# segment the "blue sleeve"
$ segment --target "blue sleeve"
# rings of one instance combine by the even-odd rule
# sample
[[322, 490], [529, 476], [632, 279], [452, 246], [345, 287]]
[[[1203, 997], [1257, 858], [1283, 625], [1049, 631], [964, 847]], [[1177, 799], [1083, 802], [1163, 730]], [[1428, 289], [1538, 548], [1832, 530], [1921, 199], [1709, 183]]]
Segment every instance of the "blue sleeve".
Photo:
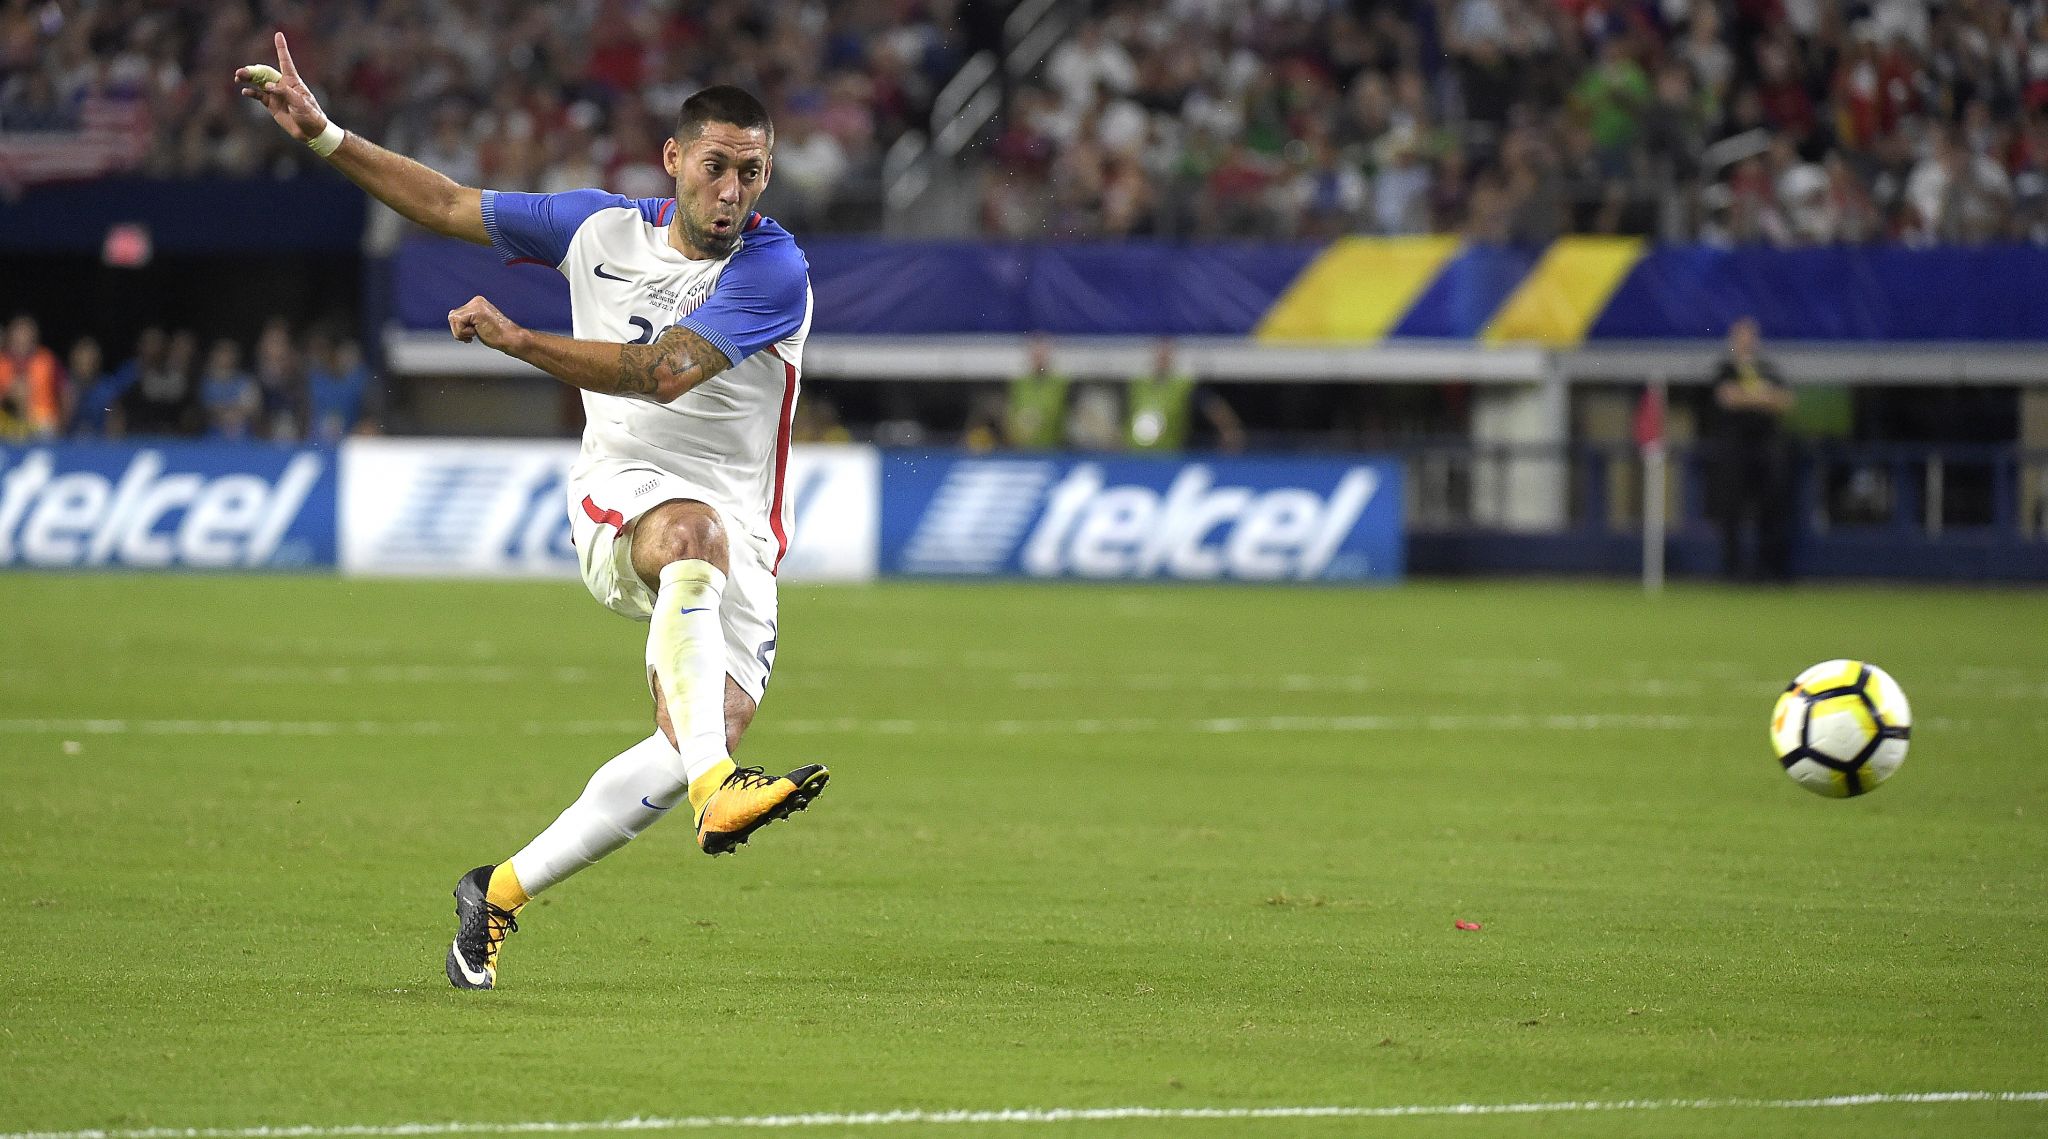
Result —
[[808, 306], [807, 262], [794, 241], [784, 236], [777, 240], [746, 244], [725, 270], [705, 303], [677, 321], [719, 349], [732, 365], [794, 334], [804, 323]]
[[592, 214], [607, 208], [639, 208], [645, 215], [650, 200], [636, 200], [594, 189], [583, 189], [551, 194], [540, 194], [483, 190], [481, 208], [483, 224], [492, 246], [508, 262], [527, 260], [559, 267], [577, 230]]

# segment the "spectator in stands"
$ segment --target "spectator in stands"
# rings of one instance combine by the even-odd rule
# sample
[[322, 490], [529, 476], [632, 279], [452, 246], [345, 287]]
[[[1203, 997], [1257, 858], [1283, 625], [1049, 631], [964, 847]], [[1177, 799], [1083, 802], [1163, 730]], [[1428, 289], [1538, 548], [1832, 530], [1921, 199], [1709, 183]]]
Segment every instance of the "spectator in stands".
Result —
[[196, 369], [198, 342], [195, 332], [181, 329], [165, 340], [158, 331], [153, 346], [151, 329], [146, 329], [138, 343], [137, 357], [126, 367], [136, 370], [118, 408], [119, 434], [148, 436], [197, 434], [203, 423]]
[[1990, 156], [1972, 153], [1959, 131], [1941, 130], [1936, 137], [1933, 153], [1916, 166], [1906, 183], [1905, 196], [1915, 215], [1910, 235], [1926, 242], [1980, 243], [2002, 236], [2008, 231], [2012, 196], [2012, 184], [2004, 169]]
[[1827, 173], [1820, 164], [1805, 160], [1797, 150], [1790, 135], [1782, 133], [1772, 139], [1767, 166], [1774, 176], [1775, 204], [1785, 223], [1782, 242], [1789, 245], [1826, 245], [1835, 241], [1837, 222], [1831, 207]]
[[1377, 172], [1372, 189], [1372, 217], [1374, 231], [1386, 235], [1411, 235], [1427, 232], [1430, 222], [1430, 198], [1432, 170], [1423, 152], [1423, 144], [1414, 127], [1397, 127], [1382, 138], [1378, 151]]
[[1208, 174], [1198, 213], [1199, 225], [1208, 234], [1235, 237], [1259, 236], [1269, 234], [1276, 218], [1269, 204], [1269, 193], [1276, 174], [1271, 163], [1240, 140], [1229, 145], [1221, 160]]
[[1681, 182], [1697, 177], [1711, 112], [1707, 96], [1697, 89], [1686, 66], [1670, 61], [1657, 70], [1653, 96], [1641, 123], [1642, 155], [1648, 165], [1646, 175], [1667, 195]]
[[1157, 196], [1151, 178], [1137, 159], [1130, 155], [1113, 151], [1103, 156], [1100, 169], [1098, 203], [1101, 222], [1099, 233], [1111, 237], [1147, 236], [1153, 233], [1157, 204]]
[[778, 119], [771, 207], [778, 219], [799, 232], [822, 220], [838, 183], [847, 175], [852, 163], [843, 146], [831, 135], [818, 129], [814, 118], [808, 113], [797, 113]]
[[127, 411], [144, 371], [162, 368], [166, 349], [166, 335], [161, 327], [152, 325], [144, 328], [137, 338], [135, 354], [113, 371], [108, 378], [108, 386], [113, 393], [107, 407], [101, 432], [106, 438], [117, 439], [122, 437], [128, 432]]
[[1534, 246], [1545, 245], [1570, 229], [1569, 189], [1559, 156], [1546, 134], [1536, 124], [1527, 123], [1512, 129], [1502, 148], [1507, 240], [1518, 244]]
[[1129, 52], [1122, 43], [1108, 35], [1101, 20], [1088, 19], [1083, 21], [1077, 32], [1053, 51], [1046, 64], [1046, 75], [1068, 108], [1077, 110], [1093, 103], [1098, 92], [1120, 95], [1133, 91], [1138, 85], [1138, 69]]
[[[2036, 115], [2030, 121], [2014, 147], [2020, 156], [2013, 179], [2014, 201], [2013, 235], [2016, 239], [2048, 244], [2048, 120]], [[2048, 95], [2048, 75], [2044, 75], [2044, 95]]]
[[121, 397], [122, 390], [117, 384], [118, 377], [105, 373], [103, 352], [96, 338], [86, 336], [75, 341], [67, 358], [67, 388], [73, 397], [66, 432], [73, 437], [91, 438], [106, 435], [108, 413]]
[[209, 351], [200, 389], [208, 426], [207, 437], [224, 440], [244, 440], [252, 437], [261, 417], [264, 394], [255, 379], [241, 368], [241, 348], [234, 340], [222, 338], [215, 341]]
[[1709, 103], [1709, 117], [1715, 117], [1725, 107], [1736, 71], [1735, 56], [1724, 35], [1718, 3], [1699, 2], [1690, 5], [1690, 19], [1676, 53]]
[[1298, 168], [1284, 188], [1289, 213], [1296, 221], [1296, 236], [1307, 238], [1333, 238], [1359, 229], [1371, 187], [1357, 167], [1343, 159], [1327, 139], [1319, 134], [1312, 141], [1297, 144], [1294, 159]]
[[1767, 123], [1772, 129], [1789, 134], [1803, 145], [1813, 137], [1818, 121], [1817, 110], [1810, 95], [1798, 53], [1787, 37], [1775, 36], [1758, 41], [1755, 46], [1755, 65], [1758, 78], [1755, 90]]
[[1840, 152], [1830, 152], [1823, 165], [1827, 180], [1826, 206], [1835, 242], [1851, 244], [1869, 243], [1885, 236], [1883, 218], [1870, 193], [1856, 176], [1854, 170]]
[[1198, 411], [1214, 436], [1214, 446], [1221, 451], [1232, 453], [1244, 450], [1244, 433], [1237, 415], [1217, 393], [1199, 389], [1195, 377], [1179, 365], [1176, 346], [1169, 337], [1156, 342], [1151, 370], [1130, 379], [1125, 392], [1125, 445], [1131, 450], [1143, 452], [1176, 452], [1186, 450], [1191, 442], [1191, 413]]
[[1601, 45], [1599, 63], [1584, 75], [1572, 93], [1572, 104], [1585, 118], [1593, 140], [1602, 182], [1614, 182], [1628, 178], [1641, 131], [1642, 116], [1651, 103], [1651, 87], [1627, 40], [1615, 36]]
[[306, 377], [307, 436], [310, 441], [331, 444], [356, 431], [361, 420], [369, 382], [369, 372], [359, 346], [352, 337], [313, 337], [309, 352], [311, 363]]
[[0, 88], [0, 127], [10, 131], [27, 133], [50, 132], [76, 127], [75, 115], [66, 105], [57, 89], [52, 76], [42, 71], [33, 70], [17, 74]]
[[274, 317], [265, 324], [257, 342], [254, 375], [260, 396], [258, 435], [280, 441], [295, 441], [303, 436], [305, 394], [298, 353], [292, 341], [288, 324], [283, 317]]
[[1792, 500], [1791, 457], [1783, 423], [1795, 400], [1773, 364], [1761, 355], [1758, 323], [1745, 315], [1732, 323], [1728, 336], [1728, 350], [1714, 376], [1710, 439], [1715, 451], [1715, 486], [1723, 536], [1723, 574], [1734, 580], [1785, 581], [1791, 577], [1791, 527], [1798, 510]]
[[1055, 364], [1050, 338], [1037, 333], [1029, 341], [1027, 370], [1009, 382], [1002, 424], [1002, 439], [1007, 447], [1017, 450], [1054, 450], [1061, 445], [1071, 381]]
[[10, 319], [0, 351], [0, 439], [49, 438], [60, 432], [64, 418], [65, 393], [63, 371], [54, 353], [40, 342], [40, 328], [34, 317], [23, 312]]

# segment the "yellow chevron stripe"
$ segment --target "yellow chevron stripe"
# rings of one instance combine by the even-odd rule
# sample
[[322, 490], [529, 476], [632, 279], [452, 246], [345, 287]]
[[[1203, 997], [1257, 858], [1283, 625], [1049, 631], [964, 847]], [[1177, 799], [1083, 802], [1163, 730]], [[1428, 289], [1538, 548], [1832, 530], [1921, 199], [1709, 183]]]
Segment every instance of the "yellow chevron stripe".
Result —
[[1485, 343], [1532, 342], [1553, 347], [1577, 347], [1625, 277], [1646, 253], [1646, 241], [1632, 237], [1565, 237], [1554, 242], [1484, 330], [1482, 338]]
[[1338, 240], [1311, 262], [1275, 302], [1253, 333], [1260, 341], [1375, 341], [1385, 338], [1460, 247], [1456, 236], [1433, 236], [1382, 238], [1351, 237]]

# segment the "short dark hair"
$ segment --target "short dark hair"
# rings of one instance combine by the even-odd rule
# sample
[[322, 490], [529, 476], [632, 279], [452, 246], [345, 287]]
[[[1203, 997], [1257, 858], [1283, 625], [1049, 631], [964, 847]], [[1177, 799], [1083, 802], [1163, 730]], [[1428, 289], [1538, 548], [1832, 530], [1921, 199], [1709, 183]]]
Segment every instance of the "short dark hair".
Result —
[[766, 107], [752, 94], [736, 86], [719, 85], [703, 89], [686, 99], [679, 110], [674, 135], [678, 141], [686, 143], [695, 138], [707, 123], [724, 123], [744, 129], [763, 129], [771, 146], [774, 138], [773, 125]]

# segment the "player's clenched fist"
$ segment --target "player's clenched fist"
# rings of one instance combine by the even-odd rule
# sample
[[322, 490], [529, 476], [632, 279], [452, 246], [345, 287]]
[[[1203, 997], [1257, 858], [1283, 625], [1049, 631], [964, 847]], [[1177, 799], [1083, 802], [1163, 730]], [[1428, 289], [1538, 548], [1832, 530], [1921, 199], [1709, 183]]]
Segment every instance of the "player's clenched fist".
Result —
[[451, 333], [456, 339], [465, 343], [480, 339], [486, 346], [502, 351], [510, 351], [517, 337], [525, 330], [508, 318], [485, 298], [479, 296], [447, 314]]
[[280, 126], [297, 141], [306, 142], [319, 137], [329, 124], [327, 118], [296, 69], [282, 31], [273, 35], [278, 57], [278, 68], [274, 70], [258, 65], [239, 68], [234, 75], [237, 82], [244, 83], [240, 93], [261, 102]]

